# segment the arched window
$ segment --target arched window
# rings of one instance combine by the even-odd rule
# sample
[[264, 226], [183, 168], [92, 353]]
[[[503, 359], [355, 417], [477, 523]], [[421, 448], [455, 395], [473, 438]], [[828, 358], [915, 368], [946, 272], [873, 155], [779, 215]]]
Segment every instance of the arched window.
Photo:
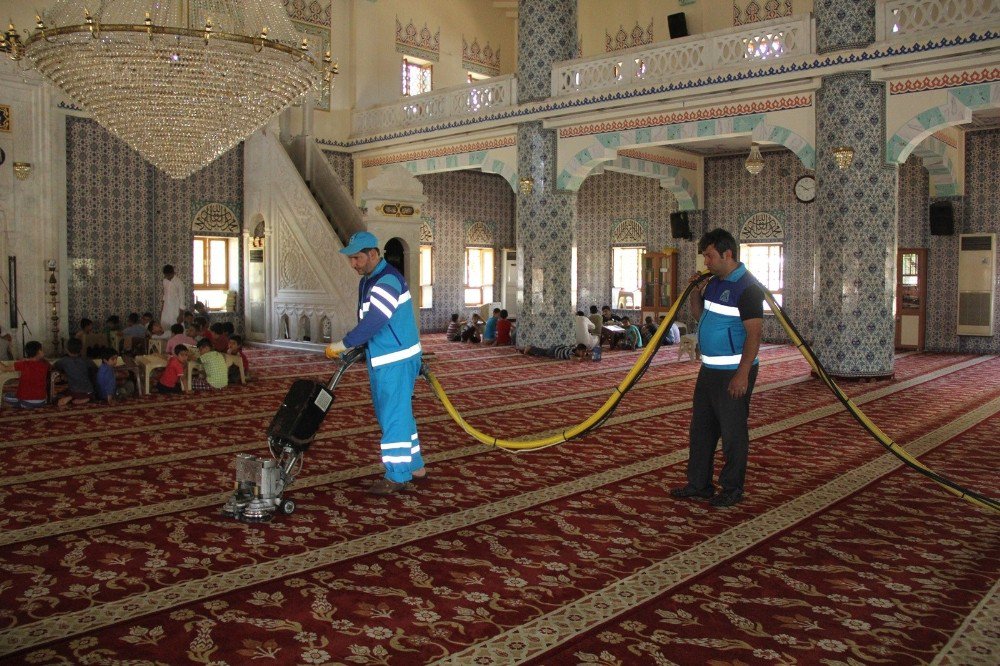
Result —
[[493, 230], [491, 226], [481, 221], [476, 221], [468, 225], [466, 229], [465, 274], [465, 295], [464, 302], [466, 306], [477, 306], [494, 302], [494, 281], [495, 267], [493, 243]]
[[[775, 300], [779, 305], [783, 305], [783, 261], [784, 229], [779, 216], [783, 213], [757, 212], [746, 217], [740, 232], [740, 259], [751, 273], [773, 294]], [[769, 305], [765, 302], [765, 311], [770, 311]]]
[[642, 286], [641, 282], [643, 257], [646, 243], [646, 227], [643, 221], [633, 219], [623, 219], [614, 224], [611, 229], [612, 275], [611, 304], [617, 309], [638, 309], [642, 302]]

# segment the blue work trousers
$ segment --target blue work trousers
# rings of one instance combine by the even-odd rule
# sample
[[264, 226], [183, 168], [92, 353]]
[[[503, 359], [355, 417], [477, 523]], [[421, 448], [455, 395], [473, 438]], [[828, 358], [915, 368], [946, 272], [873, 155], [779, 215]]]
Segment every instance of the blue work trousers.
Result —
[[417, 430], [412, 408], [412, 398], [415, 382], [421, 366], [421, 355], [377, 367], [367, 365], [375, 414], [382, 430], [381, 445], [381, 458], [386, 470], [385, 478], [400, 483], [411, 480], [413, 471], [421, 469], [424, 465], [421, 454]]

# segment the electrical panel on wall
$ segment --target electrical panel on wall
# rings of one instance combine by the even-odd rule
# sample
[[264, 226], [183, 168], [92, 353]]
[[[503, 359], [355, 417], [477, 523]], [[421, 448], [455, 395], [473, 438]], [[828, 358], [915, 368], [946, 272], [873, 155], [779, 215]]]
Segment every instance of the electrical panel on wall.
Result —
[[996, 243], [996, 234], [961, 234], [960, 241], [958, 287], [959, 296], [958, 311], [958, 335], [993, 336], [993, 309], [995, 290], [996, 267], [995, 263]]

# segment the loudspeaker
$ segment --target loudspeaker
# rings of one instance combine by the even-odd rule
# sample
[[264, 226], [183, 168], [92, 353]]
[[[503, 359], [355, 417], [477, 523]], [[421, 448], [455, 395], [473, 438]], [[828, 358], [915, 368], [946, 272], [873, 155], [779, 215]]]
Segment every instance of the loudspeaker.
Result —
[[675, 239], [692, 239], [692, 233], [690, 229], [689, 218], [687, 210], [670, 213], [671, 237]]
[[685, 14], [682, 12], [667, 15], [669, 37], [672, 39], [688, 36]]
[[940, 201], [931, 203], [929, 210], [930, 235], [954, 235], [954, 213], [951, 201]]

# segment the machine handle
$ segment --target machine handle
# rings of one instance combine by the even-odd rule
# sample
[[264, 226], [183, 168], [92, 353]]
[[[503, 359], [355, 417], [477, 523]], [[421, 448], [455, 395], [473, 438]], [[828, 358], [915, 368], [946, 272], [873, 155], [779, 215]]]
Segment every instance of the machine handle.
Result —
[[339, 355], [339, 359], [342, 365], [328, 383], [326, 389], [332, 393], [338, 384], [342, 376], [350, 366], [364, 356], [365, 347], [363, 345], [346, 350]]

